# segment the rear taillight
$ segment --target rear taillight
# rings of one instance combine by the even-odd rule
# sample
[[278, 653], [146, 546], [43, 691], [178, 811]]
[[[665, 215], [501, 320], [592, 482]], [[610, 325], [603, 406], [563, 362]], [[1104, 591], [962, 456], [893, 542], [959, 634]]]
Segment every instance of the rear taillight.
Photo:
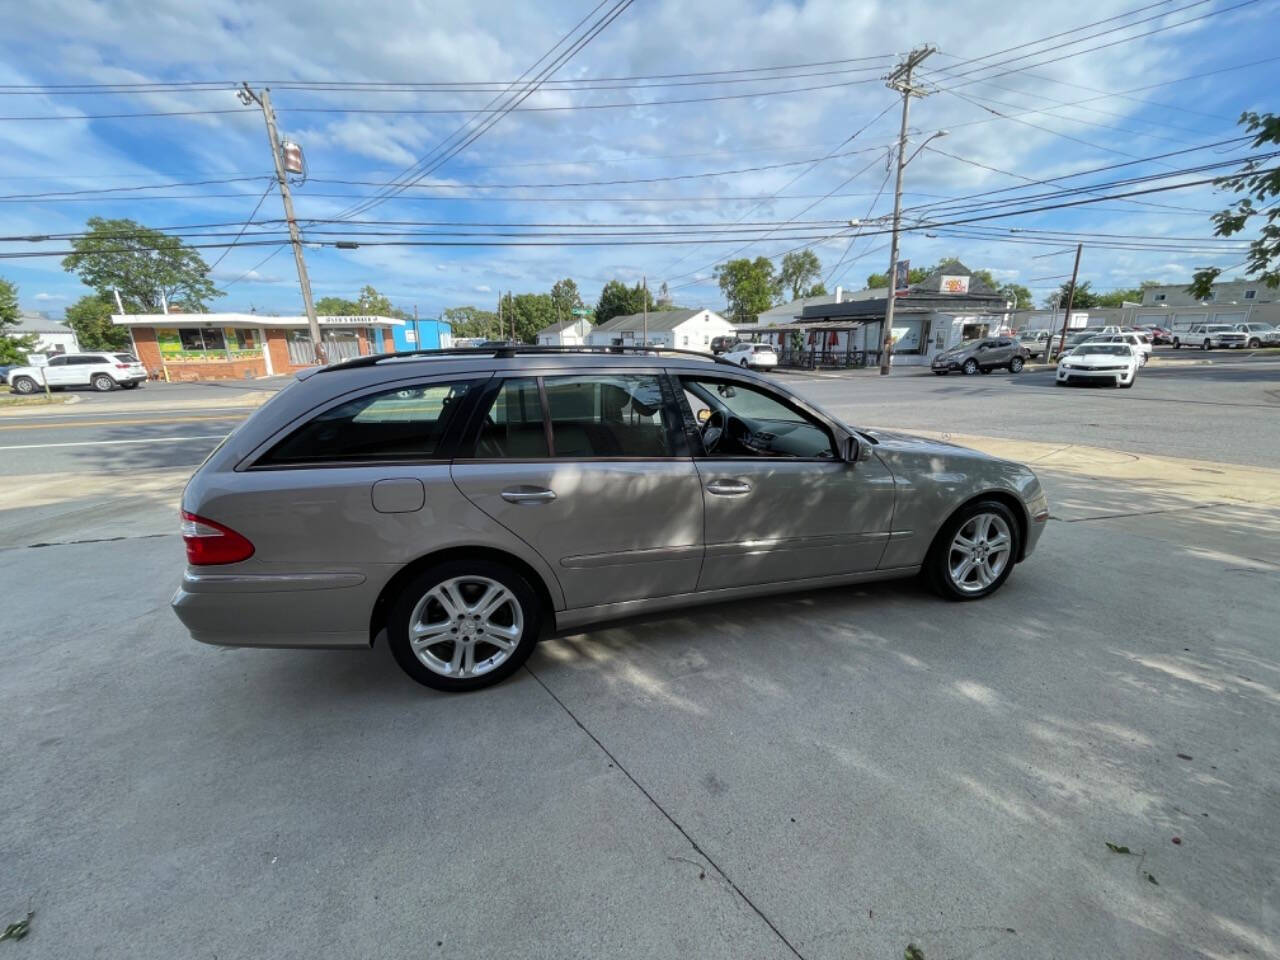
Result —
[[192, 565], [211, 565], [235, 563], [245, 560], [252, 556], [255, 548], [249, 540], [226, 526], [182, 510], [182, 532], [188, 563]]
[[127, 364], [117, 363], [115, 365], [116, 369], [127, 370], [131, 366]]

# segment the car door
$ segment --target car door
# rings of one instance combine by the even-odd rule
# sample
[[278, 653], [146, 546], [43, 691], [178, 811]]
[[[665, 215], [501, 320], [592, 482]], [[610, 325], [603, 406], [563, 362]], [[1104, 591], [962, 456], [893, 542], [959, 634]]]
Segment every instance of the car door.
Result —
[[691, 592], [696, 588], [703, 550], [703, 500], [699, 474], [692, 461], [673, 390], [659, 368], [599, 368], [496, 379], [479, 404], [470, 435], [453, 466], [452, 475], [459, 489], [476, 507], [531, 545], [555, 572], [569, 609]]
[[50, 358], [42, 372], [49, 386], [64, 386], [71, 382], [73, 368], [69, 365], [76, 359], [76, 355], [64, 355]]
[[676, 373], [690, 421], [702, 424], [692, 439], [704, 497], [706, 550], [697, 589], [706, 590], [810, 579], [875, 570], [889, 538], [894, 504], [894, 478], [876, 457], [852, 463], [840, 459], [833, 426], [786, 395], [746, 379], [717, 372], [713, 375]]

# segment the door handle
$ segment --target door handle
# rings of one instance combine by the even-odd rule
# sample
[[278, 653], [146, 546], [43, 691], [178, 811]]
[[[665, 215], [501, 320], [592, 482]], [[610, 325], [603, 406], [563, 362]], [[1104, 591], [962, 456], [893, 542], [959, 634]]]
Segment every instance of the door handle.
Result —
[[716, 479], [706, 484], [706, 490], [710, 493], [722, 496], [742, 496], [748, 494], [751, 489], [751, 485], [745, 481], [729, 479]]
[[500, 495], [506, 501], [512, 503], [542, 503], [556, 500], [556, 494], [552, 489], [523, 485], [502, 490]]

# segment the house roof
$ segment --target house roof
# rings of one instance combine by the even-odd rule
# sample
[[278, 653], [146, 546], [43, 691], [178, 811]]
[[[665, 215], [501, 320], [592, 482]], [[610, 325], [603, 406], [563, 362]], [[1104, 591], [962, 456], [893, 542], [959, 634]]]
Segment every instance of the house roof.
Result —
[[54, 320], [42, 313], [22, 311], [19, 316], [17, 324], [9, 328], [10, 335], [23, 336], [31, 334], [54, 333], [66, 334], [73, 333], [72, 329], [63, 321]]
[[[703, 312], [704, 308], [655, 311], [651, 311], [647, 314], [647, 328], [650, 332], [659, 331], [671, 331], [691, 318]], [[618, 316], [596, 326], [594, 330], [598, 332], [612, 332], [628, 330], [636, 331], [644, 329], [646, 322], [644, 313]]]
[[[999, 310], [1005, 306], [1005, 298], [978, 278], [960, 262], [952, 260], [939, 265], [932, 274], [919, 283], [910, 285], [906, 295], [896, 299], [895, 314], [957, 309]], [[802, 315], [802, 321], [844, 318], [875, 318], [884, 316], [887, 303], [887, 288], [880, 297], [806, 307]], [[966, 276], [970, 278], [969, 291], [963, 294], [942, 292], [942, 276]]]
[[558, 333], [571, 329], [576, 329], [581, 323], [583, 332], [589, 332], [595, 328], [591, 321], [581, 318], [575, 317], [570, 319], [561, 321], [550, 325], [537, 331], [536, 336], [546, 335]]
[[[244, 327], [268, 327], [275, 328], [308, 326], [307, 316], [271, 316], [260, 314], [230, 313], [180, 313], [172, 312], [167, 314], [137, 314], [111, 315], [112, 325], [162, 327], [203, 326]], [[385, 327], [404, 326], [405, 320], [375, 315], [323, 315], [318, 317], [319, 326], [362, 326]]]

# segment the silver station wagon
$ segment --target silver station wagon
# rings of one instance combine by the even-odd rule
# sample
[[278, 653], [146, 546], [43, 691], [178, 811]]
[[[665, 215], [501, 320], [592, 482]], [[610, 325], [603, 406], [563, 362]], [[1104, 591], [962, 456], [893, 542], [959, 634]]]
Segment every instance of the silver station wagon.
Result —
[[399, 664], [418, 682], [443, 690], [466, 691], [497, 682], [520, 667], [541, 635], [616, 617], [771, 593], [923, 574], [946, 599], [969, 600], [990, 595], [1033, 550], [1048, 517], [1047, 501], [1031, 469], [953, 445], [848, 426], [763, 377], [711, 358], [674, 352], [504, 347], [363, 357], [303, 374], [243, 422], [196, 471], [182, 495], [182, 519], [188, 566], [171, 605], [196, 640], [213, 644], [282, 647], [368, 647], [383, 632]]

